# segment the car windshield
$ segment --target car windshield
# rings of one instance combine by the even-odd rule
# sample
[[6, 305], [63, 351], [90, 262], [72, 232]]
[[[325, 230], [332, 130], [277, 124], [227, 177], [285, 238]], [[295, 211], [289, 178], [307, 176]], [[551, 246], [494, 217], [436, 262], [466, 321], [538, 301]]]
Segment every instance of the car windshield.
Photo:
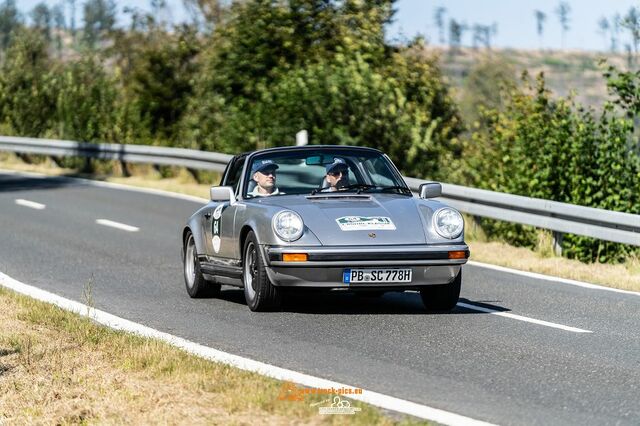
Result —
[[276, 195], [339, 193], [360, 193], [383, 192], [412, 195], [404, 181], [387, 157], [378, 152], [374, 151], [342, 148], [333, 150], [324, 149], [314, 150], [310, 149], [272, 152], [254, 156], [247, 170], [243, 196], [247, 198]]

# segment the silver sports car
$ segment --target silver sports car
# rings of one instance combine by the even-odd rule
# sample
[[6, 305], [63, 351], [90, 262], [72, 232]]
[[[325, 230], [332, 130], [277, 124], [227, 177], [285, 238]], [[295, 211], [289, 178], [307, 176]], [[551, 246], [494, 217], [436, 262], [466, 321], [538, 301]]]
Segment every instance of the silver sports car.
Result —
[[220, 184], [210, 189], [211, 201], [191, 216], [182, 232], [184, 276], [187, 290], [191, 297], [217, 296], [222, 284], [243, 287], [248, 307], [254, 311], [278, 309], [284, 293], [297, 288], [339, 289], [376, 295], [389, 291], [418, 290], [428, 310], [452, 310], [457, 303], [461, 286], [462, 268], [469, 256], [469, 249], [464, 240], [464, 223], [459, 211], [433, 199], [441, 195], [441, 185], [436, 182], [421, 184], [419, 196], [414, 196], [397, 169], [387, 156], [378, 150], [363, 147], [327, 146], [273, 148], [237, 155], [227, 165]]

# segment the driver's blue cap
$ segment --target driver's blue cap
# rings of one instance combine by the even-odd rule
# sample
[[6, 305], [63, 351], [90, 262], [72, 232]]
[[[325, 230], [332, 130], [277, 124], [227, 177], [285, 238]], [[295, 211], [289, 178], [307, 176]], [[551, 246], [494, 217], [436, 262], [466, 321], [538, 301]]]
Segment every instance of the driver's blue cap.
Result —
[[251, 171], [252, 176], [255, 172], [262, 172], [266, 170], [275, 170], [279, 168], [279, 167], [274, 161], [269, 159], [264, 159], [266, 160], [259, 160], [255, 161], [252, 167], [252, 173]]
[[340, 158], [334, 158], [334, 161], [331, 163], [326, 165], [326, 173], [330, 173], [334, 171], [346, 171], [348, 168], [348, 166], [344, 160]]

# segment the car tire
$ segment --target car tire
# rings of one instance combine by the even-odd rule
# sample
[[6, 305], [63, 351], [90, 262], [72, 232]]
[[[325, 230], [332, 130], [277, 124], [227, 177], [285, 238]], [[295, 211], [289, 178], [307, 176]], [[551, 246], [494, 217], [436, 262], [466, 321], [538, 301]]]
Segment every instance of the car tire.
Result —
[[265, 267], [254, 232], [250, 230], [244, 244], [242, 262], [243, 260], [243, 272], [242, 277], [244, 288], [244, 293], [247, 305], [253, 311], [270, 311], [279, 309], [282, 301], [282, 295], [280, 290], [271, 283], [267, 275]]
[[209, 282], [203, 277], [198, 259], [194, 238], [192, 234], [188, 233], [183, 250], [183, 269], [186, 288], [189, 295], [192, 298], [216, 297], [220, 294], [221, 286], [220, 284]]
[[454, 280], [450, 284], [425, 286], [420, 289], [420, 294], [424, 305], [428, 310], [437, 311], [450, 311], [455, 308], [459, 298], [461, 287], [462, 275], [462, 271], [460, 271]]

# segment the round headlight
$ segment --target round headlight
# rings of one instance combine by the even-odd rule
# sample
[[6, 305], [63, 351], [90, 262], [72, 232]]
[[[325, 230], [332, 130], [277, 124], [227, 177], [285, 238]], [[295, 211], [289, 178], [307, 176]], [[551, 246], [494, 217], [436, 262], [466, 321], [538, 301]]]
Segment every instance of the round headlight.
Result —
[[459, 212], [451, 208], [442, 208], [436, 212], [433, 218], [434, 227], [438, 234], [445, 238], [452, 239], [457, 238], [462, 232], [464, 224], [462, 216]]
[[301, 217], [296, 212], [285, 210], [276, 214], [273, 219], [273, 228], [278, 237], [287, 242], [295, 241], [301, 237], [304, 229], [304, 225]]

